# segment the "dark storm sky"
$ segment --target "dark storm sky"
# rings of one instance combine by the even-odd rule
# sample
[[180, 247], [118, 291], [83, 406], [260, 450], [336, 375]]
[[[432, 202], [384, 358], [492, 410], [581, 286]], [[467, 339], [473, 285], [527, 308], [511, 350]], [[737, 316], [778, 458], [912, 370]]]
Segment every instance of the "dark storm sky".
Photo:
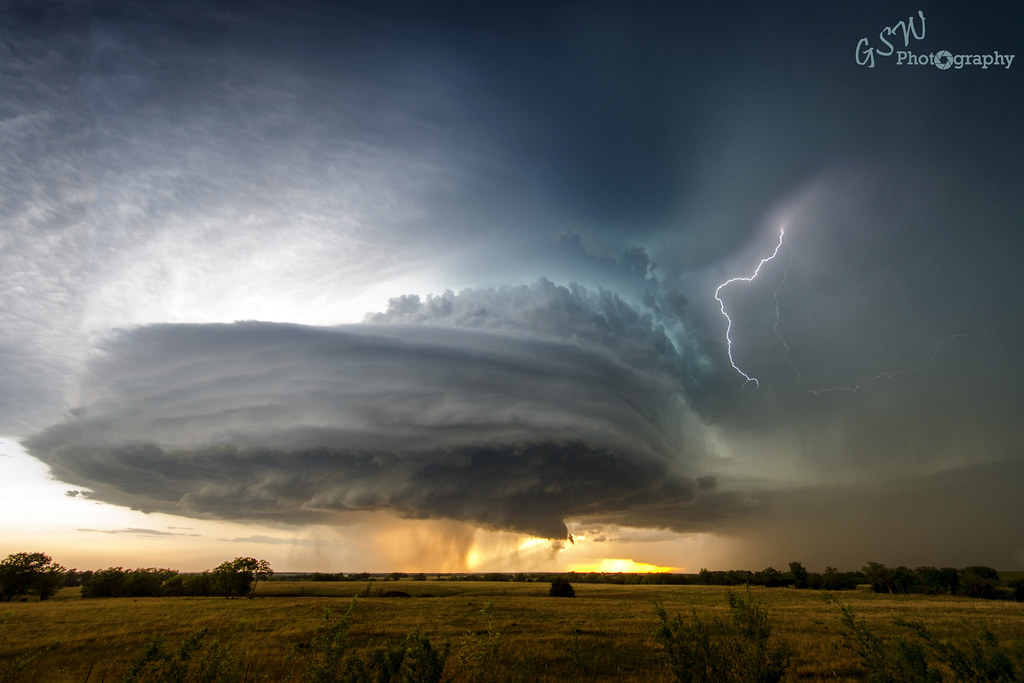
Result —
[[[385, 510], [560, 538], [580, 523], [702, 531], [750, 540], [744, 563], [773, 547], [816, 561], [1024, 565], [1018, 484], [1023, 480], [1021, 248], [1024, 219], [1021, 62], [1009, 66], [908, 66], [883, 53], [883, 37], [916, 54], [1015, 55], [1021, 46], [1024, 10], [1018, 3], [726, 3], [704, 7], [682, 3], [339, 3], [7, 3], [0, 22], [1, 283], [0, 432], [20, 438], [61, 479], [107, 501], [152, 510], [238, 520], [324, 521], [358, 510]], [[757, 384], [731, 368], [715, 288], [730, 277], [749, 277], [785, 227], [784, 245], [753, 282], [736, 282], [721, 291], [731, 317], [734, 360]], [[911, 18], [920, 30], [924, 37], [883, 30]], [[857, 63], [861, 38], [874, 50], [874, 67]]]

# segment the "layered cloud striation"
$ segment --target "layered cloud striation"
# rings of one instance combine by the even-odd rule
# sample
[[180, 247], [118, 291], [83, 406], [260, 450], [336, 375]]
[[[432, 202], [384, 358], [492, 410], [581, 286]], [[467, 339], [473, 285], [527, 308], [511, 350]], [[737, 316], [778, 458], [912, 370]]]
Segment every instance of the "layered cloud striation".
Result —
[[393, 300], [389, 311], [356, 325], [317, 327], [258, 322], [146, 326], [118, 333], [90, 365], [81, 390], [86, 402], [76, 416], [29, 439], [25, 445], [62, 480], [90, 488], [96, 498], [145, 510], [228, 519], [322, 523], [350, 511], [389, 510], [410, 518], [446, 518], [553, 538], [566, 538], [566, 518], [599, 515], [646, 524], [669, 509], [675, 527], [698, 526], [714, 515], [716, 488], [685, 393], [683, 356], [655, 322], [615, 296], [540, 282], [532, 286]]

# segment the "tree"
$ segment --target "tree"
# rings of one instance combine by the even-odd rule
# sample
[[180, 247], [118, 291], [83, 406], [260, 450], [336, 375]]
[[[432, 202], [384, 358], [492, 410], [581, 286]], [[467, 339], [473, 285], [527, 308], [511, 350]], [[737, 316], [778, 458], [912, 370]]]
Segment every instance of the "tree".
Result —
[[0, 600], [9, 601], [14, 597], [27, 594], [32, 591], [37, 591], [40, 600], [45, 600], [52, 596], [64, 583], [65, 568], [43, 553], [23, 553], [10, 554], [0, 564]]
[[237, 557], [231, 561], [226, 561], [213, 570], [213, 581], [217, 591], [228, 597], [247, 594], [249, 598], [254, 597], [255, 590], [259, 581], [267, 578], [274, 573], [269, 563], [265, 560], [248, 557]]
[[125, 580], [125, 573], [122, 567], [113, 567], [101, 570], [97, 570], [87, 579], [81, 583], [81, 597], [86, 598], [112, 598], [121, 596]]
[[1014, 599], [1018, 602], [1024, 602], [1024, 579], [1017, 579], [1008, 584], [1013, 591]]
[[918, 580], [914, 573], [908, 568], [904, 566], [900, 566], [890, 570], [890, 574], [893, 590], [899, 593], [910, 593], [919, 592], [917, 589]]
[[793, 577], [795, 587], [799, 589], [807, 588], [808, 584], [808, 570], [799, 562], [795, 561], [789, 563], [790, 572]]
[[997, 571], [991, 567], [981, 566], [969, 566], [959, 571], [959, 592], [964, 595], [981, 598], [991, 598], [998, 597], [999, 593], [998, 587], [1002, 585]]
[[780, 587], [782, 577], [781, 572], [770, 566], [759, 573], [759, 579], [758, 583], [767, 587]]
[[126, 571], [124, 577], [124, 583], [122, 587], [122, 595], [126, 597], [158, 597], [161, 593], [165, 575], [164, 570], [152, 568], [147, 569], [140, 568]]
[[65, 573], [64, 580], [64, 587], [75, 587], [80, 586], [85, 573], [79, 572], [74, 567]]
[[162, 594], [172, 596], [206, 596], [215, 594], [212, 577], [208, 570], [198, 574], [176, 575], [167, 580], [162, 587]]
[[866, 579], [870, 584], [874, 592], [879, 593], [885, 592], [894, 593], [895, 589], [891, 570], [883, 564], [872, 561], [866, 564], [862, 570]]
[[831, 566], [827, 566], [825, 572], [822, 574], [821, 587], [827, 590], [844, 590], [856, 588], [856, 579], [848, 573], [842, 573], [835, 567]]
[[921, 590], [928, 594], [950, 594], [955, 593], [959, 584], [959, 572], [952, 568], [937, 568], [929, 566], [922, 566], [915, 570]]

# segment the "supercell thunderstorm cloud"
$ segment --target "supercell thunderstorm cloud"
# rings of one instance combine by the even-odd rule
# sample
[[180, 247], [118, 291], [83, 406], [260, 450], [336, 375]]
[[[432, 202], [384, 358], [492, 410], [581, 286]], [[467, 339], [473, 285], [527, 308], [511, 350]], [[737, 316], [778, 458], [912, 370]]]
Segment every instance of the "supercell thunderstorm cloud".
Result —
[[[598, 511], [628, 511], [631, 507], [673, 501], [691, 505], [698, 489], [693, 475], [703, 464], [687, 451], [678, 383], [655, 363], [633, 368], [603, 349], [536, 335], [429, 325], [381, 324], [320, 328], [264, 323], [150, 326], [118, 336], [91, 369], [87, 412], [72, 422], [53, 427], [28, 442], [32, 451], [51, 465], [60, 478], [90, 486], [102, 498], [146, 509], [223, 517], [313, 520], [340, 511], [390, 508], [409, 516], [450, 518], [565, 539], [564, 517]], [[665, 340], [632, 339], [654, 358]]]
[[[84, 499], [155, 513], [298, 530], [380, 514], [552, 539], [654, 532], [661, 541], [707, 535], [734, 543], [723, 563], [756, 567], [791, 560], [856, 567], [866, 561], [1024, 566], [1018, 486], [1024, 482], [1022, 269], [1024, 153], [1018, 64], [988, 69], [903, 66], [871, 40], [903, 17], [886, 7], [685, 8], [676, 3], [599, 8], [567, 3], [436, 4], [198, 3], [9, 3], [0, 21], [0, 208], [0, 430]], [[991, 9], [926, 8], [927, 34], [909, 36], [904, 50], [1015, 54], [1022, 8], [1007, 2]]]
[[681, 530], [699, 529], [722, 503], [695, 433], [698, 423], [685, 401], [684, 362], [664, 333], [616, 296], [558, 287], [543, 279], [532, 286], [392, 300], [390, 309], [357, 326], [315, 327], [269, 323], [146, 326], [118, 335], [104, 347], [86, 377], [85, 407], [73, 421], [49, 428], [26, 442], [33, 453], [49, 464], [58, 478], [89, 487], [102, 499], [148, 510], [238, 519], [326, 521], [344, 511], [390, 509], [405, 516], [453, 519], [564, 540], [566, 517], [613, 515], [622, 523], [645, 519], [652, 509], [677, 513], [663, 522]]

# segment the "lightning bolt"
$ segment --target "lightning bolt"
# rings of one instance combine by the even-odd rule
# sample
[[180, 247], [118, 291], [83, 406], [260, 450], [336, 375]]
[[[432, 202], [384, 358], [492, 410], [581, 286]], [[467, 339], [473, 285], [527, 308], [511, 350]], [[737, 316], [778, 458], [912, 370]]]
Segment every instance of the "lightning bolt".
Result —
[[[798, 383], [802, 388], [816, 397], [829, 393], [838, 392], [856, 393], [866, 384], [890, 379], [927, 370], [936, 363], [944, 348], [962, 339], [977, 339], [985, 337], [996, 332], [1012, 321], [1024, 316], [1024, 312], [1018, 312], [987, 328], [976, 332], [958, 332], [939, 340], [935, 345], [929, 358], [921, 364], [896, 370], [882, 371], [864, 376], [852, 384], [840, 386], [812, 387], [806, 382], [801, 371], [794, 362], [791, 356], [791, 348], [779, 328], [781, 314], [780, 291], [787, 282], [792, 262], [792, 253], [782, 279], [773, 291], [776, 311], [776, 320], [771, 328], [785, 350], [784, 357], [787, 363], [794, 373]], [[720, 295], [723, 289], [733, 283], [740, 281], [749, 283], [756, 279], [762, 267], [777, 257], [782, 246], [785, 232], [783, 226], [780, 230], [778, 243], [770, 256], [762, 259], [749, 277], [735, 277], [723, 282], [716, 288], [714, 297], [720, 305], [721, 314], [727, 319], [726, 337], [728, 357], [731, 365], [745, 380], [744, 384], [752, 382], [759, 388], [759, 382], [757, 378], [747, 373], [737, 365], [733, 356], [731, 334], [732, 320], [726, 310], [725, 304]]]
[[[755, 269], [752, 275], [748, 277], [734, 277], [722, 283], [716, 288], [714, 298], [719, 302], [722, 315], [726, 318], [727, 322], [726, 336], [728, 357], [732, 366], [745, 380], [744, 384], [752, 382], [759, 388], [759, 382], [756, 377], [746, 374], [736, 363], [732, 354], [732, 346], [731, 333], [732, 321], [726, 310], [724, 301], [720, 297], [721, 290], [736, 281], [751, 282], [756, 278], [761, 268], [776, 257], [783, 244], [784, 228], [780, 228], [779, 240], [772, 255], [762, 259]], [[778, 321], [778, 301], [776, 297], [776, 309]]]

